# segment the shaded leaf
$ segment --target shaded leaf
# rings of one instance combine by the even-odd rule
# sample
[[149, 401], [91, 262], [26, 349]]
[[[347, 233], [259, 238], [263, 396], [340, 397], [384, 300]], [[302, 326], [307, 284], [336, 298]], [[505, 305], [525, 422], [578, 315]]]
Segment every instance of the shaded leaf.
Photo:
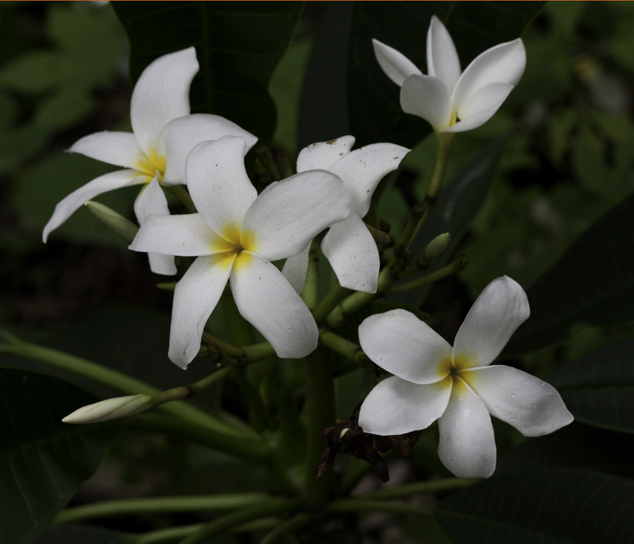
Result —
[[136, 81], [145, 67], [158, 56], [196, 45], [200, 70], [193, 83], [190, 98], [192, 111], [217, 114], [223, 116], [256, 135], [262, 143], [268, 143], [273, 136], [276, 122], [275, 105], [268, 91], [269, 79], [287, 48], [302, 10], [302, 2], [159, 2], [122, 2], [113, 4], [116, 13], [127, 32], [131, 43], [130, 66], [131, 80]]
[[634, 194], [604, 215], [578, 238], [555, 265], [546, 272], [527, 292], [531, 308], [531, 316], [517, 331], [506, 348], [506, 353], [523, 353], [536, 350], [561, 341], [569, 336], [571, 327], [580, 323], [596, 326], [616, 324], [634, 319], [634, 260], [631, 256], [634, 252], [634, 225], [631, 220], [634, 213]]
[[45, 529], [33, 544], [123, 544], [129, 537], [129, 535], [94, 527], [70, 526], [52, 526]]
[[569, 543], [582, 544], [620, 544], [631, 543], [634, 532], [634, 482], [624, 478], [584, 470], [564, 469], [547, 469], [498, 474], [472, 487], [454, 494], [439, 504], [434, 511], [444, 529], [456, 544], [483, 542], [490, 544], [557, 544]]
[[0, 368], [0, 405], [3, 413], [0, 422], [0, 503], [2, 507], [2, 522], [0, 526], [0, 541], [12, 544], [25, 544], [31, 541], [67, 503], [81, 483], [93, 474], [100, 464], [114, 437], [113, 427], [109, 425], [75, 426], [62, 423], [61, 419], [79, 406], [97, 402], [96, 397], [70, 384], [54, 378], [17, 369]]
[[624, 432], [634, 433], [634, 340], [631, 339], [587, 355], [566, 365], [548, 377], [548, 381], [559, 390], [566, 405], [578, 421], [603, 428]]

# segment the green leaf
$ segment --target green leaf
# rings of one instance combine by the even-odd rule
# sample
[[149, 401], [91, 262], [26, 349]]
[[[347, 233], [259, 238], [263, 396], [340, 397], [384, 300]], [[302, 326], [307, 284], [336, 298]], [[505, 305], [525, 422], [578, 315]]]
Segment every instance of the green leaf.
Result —
[[33, 544], [123, 544], [129, 537], [129, 535], [94, 527], [70, 526], [52, 526], [45, 529]]
[[303, 6], [302, 2], [184, 2], [136, 3], [123, 2], [112, 4], [131, 41], [130, 69], [132, 81], [136, 81], [145, 67], [158, 56], [196, 45], [200, 70], [193, 83], [190, 97], [192, 111], [217, 114], [223, 116], [256, 135], [262, 144], [270, 142], [275, 130], [276, 118], [275, 105], [268, 91], [269, 81], [278, 63], [288, 46]]
[[531, 316], [517, 331], [506, 348], [506, 353], [523, 353], [539, 349], [561, 341], [568, 337], [572, 326], [581, 323], [594, 326], [604, 326], [634, 320], [634, 261], [631, 257], [634, 252], [634, 225], [631, 220], [634, 213], [634, 195], [609, 211], [576, 240], [559, 261], [542, 276], [527, 292], [531, 308]]
[[512, 449], [499, 459], [496, 471], [498, 473], [509, 471], [560, 467], [564, 468], [587, 469], [600, 472], [606, 472], [630, 478], [634, 477], [634, 457], [631, 453], [634, 449], [634, 436], [630, 434], [617, 433], [573, 422], [573, 423], [549, 435], [533, 438]]
[[81, 483], [93, 474], [105, 456], [114, 437], [113, 427], [109, 425], [74, 426], [62, 423], [61, 419], [81, 406], [95, 402], [99, 399], [77, 387], [52, 377], [16, 369], [0, 368], [0, 391], [2, 414], [0, 421], [0, 499], [3, 511], [0, 527], [0, 541], [13, 544], [25, 544], [31, 541], [67, 503]]
[[620, 544], [631, 543], [634, 532], [634, 482], [624, 478], [589, 471], [568, 469], [548, 469], [499, 474], [472, 487], [454, 494], [439, 504], [434, 510], [443, 528], [456, 544], [471, 544], [475, 542], [485, 542], [489, 544], [595, 544], [599, 543]]
[[546, 379], [559, 390], [566, 405], [578, 421], [591, 425], [622, 432], [634, 433], [634, 340], [630, 339], [590, 354], [564, 366]]
[[530, 23], [542, 6], [541, 2], [353, 2], [348, 50], [348, 102], [351, 133], [356, 136], [358, 146], [384, 141], [389, 141], [411, 148], [432, 131], [429, 124], [418, 117], [403, 114], [399, 100], [400, 88], [383, 73], [374, 56], [371, 39], [376, 39], [398, 50], [425, 72], [426, 36], [432, 14], [438, 16], [445, 23], [455, 42], [464, 69], [472, 59], [485, 50], [500, 43], [517, 38]]

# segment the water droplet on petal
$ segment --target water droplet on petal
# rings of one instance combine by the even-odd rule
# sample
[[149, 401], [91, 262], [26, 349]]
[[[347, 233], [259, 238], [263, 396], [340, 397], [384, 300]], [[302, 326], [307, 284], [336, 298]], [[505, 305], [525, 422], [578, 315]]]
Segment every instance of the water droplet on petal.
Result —
[[383, 361], [384, 360], [384, 356], [383, 355], [379, 355], [378, 359], [379, 361]]
[[511, 395], [511, 398], [515, 399], [516, 397], [516, 396], [513, 392]]
[[288, 329], [288, 333], [291, 333], [292, 331], [292, 329]]
[[471, 442], [474, 443], [475, 442], [475, 438], [471, 438]]
[[478, 427], [477, 431], [479, 435], [480, 434], [483, 434], [484, 431], [483, 431], [482, 427]]
[[532, 406], [533, 408], [537, 408], [537, 404], [533, 404]]
[[547, 384], [545, 382], [541, 382], [540, 385], [541, 386], [543, 387]]

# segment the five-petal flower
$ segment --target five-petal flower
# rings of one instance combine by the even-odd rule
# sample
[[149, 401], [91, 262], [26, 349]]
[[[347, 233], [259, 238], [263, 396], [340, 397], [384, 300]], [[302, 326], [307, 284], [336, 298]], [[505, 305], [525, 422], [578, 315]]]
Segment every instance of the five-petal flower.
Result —
[[270, 186], [258, 196], [245, 171], [243, 158], [246, 145], [243, 138], [228, 136], [218, 140], [199, 144], [190, 154], [186, 164], [187, 185], [199, 213], [179, 216], [150, 216], [142, 225], [130, 248], [141, 252], [162, 252], [170, 255], [198, 257], [177, 285], [174, 294], [169, 354], [171, 360], [184, 369], [197, 354], [204, 325], [217, 303], [228, 280], [237, 306], [242, 316], [264, 335], [280, 357], [302, 358], [317, 347], [318, 331], [314, 318], [302, 300], [279, 270], [270, 262], [297, 254], [324, 228], [346, 218], [350, 211], [350, 199], [340, 179], [334, 174], [321, 170], [314, 170], [296, 175]]
[[401, 87], [400, 101], [404, 112], [421, 117], [429, 122], [437, 133], [446, 132], [460, 132], [479, 127], [493, 116], [522, 76], [526, 62], [525, 48], [521, 39], [497, 45], [482, 53], [461, 73], [460, 63], [453, 40], [440, 20], [433, 15], [427, 35], [427, 63], [428, 75], [424, 75], [412, 62], [399, 52], [377, 40], [373, 40], [374, 51], [378, 62], [388, 77]]
[[[194, 47], [186, 49], [159, 57], [143, 71], [133, 91], [130, 111], [133, 133], [104, 131], [89, 135], [76, 142], [69, 150], [125, 169], [106, 174], [95, 179], [75, 191], [58, 203], [52, 216], [43, 231], [43, 240], [87, 201], [102, 193], [132, 185], [144, 185], [135, 202], [134, 209], [138, 220], [141, 225], [150, 214], [169, 215], [167, 200], [159, 185], [185, 184], [185, 162], [190, 151], [200, 142], [217, 139], [226, 135], [241, 136], [247, 143], [245, 154], [258, 139], [230, 121], [216, 115], [200, 114], [190, 115], [189, 92], [191, 82], [199, 67]], [[150, 254], [150, 266], [155, 273], [176, 274], [173, 255]]]
[[[388, 143], [372, 144], [350, 152], [355, 140], [353, 136], [345, 136], [334, 140], [312, 144], [301, 151], [297, 160], [297, 173], [318, 169], [327, 170], [336, 174], [341, 178], [351, 199], [351, 213], [345, 220], [332, 225], [322, 241], [321, 248], [336, 274], [341, 286], [360, 291], [375, 293], [380, 265], [379, 254], [375, 241], [362, 220], [369, 210], [373, 194], [378, 184], [386, 174], [396, 169], [409, 150], [401, 146]], [[307, 273], [310, 244], [299, 255], [288, 258], [282, 271], [298, 292], [302, 291]]]
[[550, 433], [572, 422], [573, 418], [555, 389], [541, 380], [517, 369], [499, 365], [488, 366], [497, 357], [519, 325], [530, 316], [529, 306], [525, 291], [513, 280], [505, 276], [492, 281], [477, 299], [457, 334], [453, 348], [426, 324], [405, 310], [394, 310], [367, 318], [359, 327], [360, 345], [371, 360], [394, 375], [378, 384], [365, 400], [360, 410], [359, 423], [367, 433], [382, 435], [396, 435], [426, 428], [439, 418], [440, 441], [438, 451], [441, 461], [454, 475], [462, 477], [488, 477], [494, 472], [496, 461], [496, 448], [490, 414], [516, 427], [524, 436], [538, 436]]

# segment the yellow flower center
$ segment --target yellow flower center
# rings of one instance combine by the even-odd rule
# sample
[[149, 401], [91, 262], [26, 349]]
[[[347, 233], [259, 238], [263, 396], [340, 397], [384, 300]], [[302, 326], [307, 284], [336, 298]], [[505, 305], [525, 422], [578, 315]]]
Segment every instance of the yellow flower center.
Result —
[[229, 223], [221, 230], [220, 235], [212, 244], [212, 250], [221, 252], [223, 264], [229, 266], [234, 263], [234, 270], [240, 271], [252, 261], [252, 253], [256, 252], [257, 247], [255, 234], [251, 231], [246, 230], [242, 231], [239, 225]]
[[152, 148], [149, 154], [144, 156], [143, 159], [136, 163], [135, 167], [139, 171], [147, 175], [152, 178], [158, 174], [158, 181], [161, 182], [165, 173], [166, 165], [166, 160], [164, 155], [159, 155], [156, 150], [156, 148]]
[[477, 366], [476, 358], [471, 354], [462, 352], [454, 356], [450, 354], [444, 357], [441, 361], [438, 368], [439, 375], [443, 377], [452, 377], [454, 384], [458, 382], [458, 377], [465, 379], [464, 372], [461, 371]]

